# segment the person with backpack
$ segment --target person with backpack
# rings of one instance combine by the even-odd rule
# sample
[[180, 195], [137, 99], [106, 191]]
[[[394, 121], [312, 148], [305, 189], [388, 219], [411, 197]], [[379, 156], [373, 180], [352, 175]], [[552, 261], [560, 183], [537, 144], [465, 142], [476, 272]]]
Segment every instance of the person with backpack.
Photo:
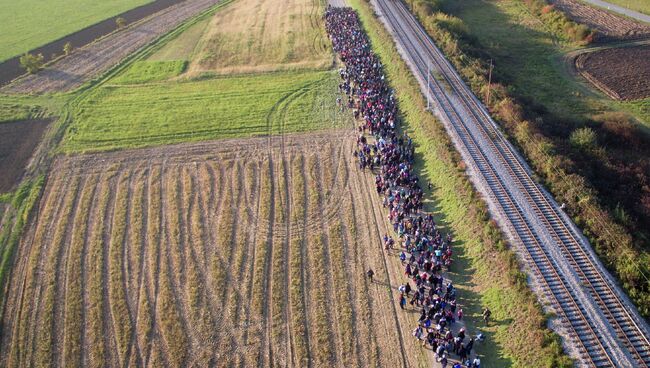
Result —
[[490, 324], [489, 323], [489, 319], [491, 315], [491, 312], [489, 308], [487, 307], [486, 307], [483, 312], [482, 314], [486, 325]]

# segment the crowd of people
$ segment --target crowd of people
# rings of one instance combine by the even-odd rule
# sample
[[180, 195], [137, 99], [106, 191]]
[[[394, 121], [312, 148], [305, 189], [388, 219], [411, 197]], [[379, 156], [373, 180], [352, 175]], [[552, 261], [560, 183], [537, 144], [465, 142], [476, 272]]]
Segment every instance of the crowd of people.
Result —
[[[360, 121], [355, 156], [361, 169], [375, 173], [375, 184], [377, 192], [381, 195], [396, 237], [386, 234], [383, 241], [387, 251], [399, 247], [399, 257], [403, 265], [406, 282], [399, 287], [399, 305], [402, 309], [418, 308], [420, 316], [412, 334], [424, 347], [431, 348], [442, 367], [447, 367], [453, 355], [456, 359], [453, 368], [467, 367], [480, 368], [480, 359], [472, 353], [476, 339], [468, 335], [463, 328], [453, 328], [463, 317], [463, 309], [457, 304], [455, 287], [442, 276], [442, 271], [451, 267], [453, 253], [451, 245], [453, 241], [451, 234], [444, 235], [438, 230], [433, 216], [423, 212], [423, 191], [413, 167], [414, 145], [408, 135], [398, 133], [398, 109], [394, 92], [387, 84], [380, 59], [372, 52], [370, 42], [363, 30], [357, 13], [349, 8], [328, 8], [325, 15], [326, 28], [334, 48], [344, 65], [339, 71], [341, 79], [339, 89], [344, 97], [336, 99], [340, 109], [351, 108], [356, 119]], [[374, 274], [373, 270], [368, 270], [368, 276], [372, 281]]]

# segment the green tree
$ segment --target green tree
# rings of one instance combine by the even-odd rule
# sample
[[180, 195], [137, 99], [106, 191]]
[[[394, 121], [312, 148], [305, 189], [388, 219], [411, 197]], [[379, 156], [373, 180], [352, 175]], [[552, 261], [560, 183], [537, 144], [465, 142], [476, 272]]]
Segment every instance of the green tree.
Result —
[[118, 28], [121, 29], [125, 27], [127, 23], [126, 19], [122, 17], [117, 17], [115, 21]]
[[43, 68], [44, 62], [44, 57], [42, 53], [36, 55], [29, 53], [27, 53], [20, 57], [19, 61], [21, 66], [26, 69], [28, 73], [32, 74], [38, 71]]
[[68, 42], [64, 45], [63, 50], [63, 51], [65, 55], [69, 55], [72, 52], [73, 48], [70, 42]]

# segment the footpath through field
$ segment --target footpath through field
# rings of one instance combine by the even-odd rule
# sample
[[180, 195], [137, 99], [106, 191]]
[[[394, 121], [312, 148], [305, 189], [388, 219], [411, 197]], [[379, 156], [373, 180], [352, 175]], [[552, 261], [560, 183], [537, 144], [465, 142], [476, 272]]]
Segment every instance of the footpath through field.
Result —
[[603, 366], [647, 366], [650, 362], [650, 348], [648, 326], [597, 258], [588, 242], [550, 195], [534, 179], [531, 171], [516, 151], [501, 134], [496, 124], [415, 19], [400, 1], [377, 0], [373, 3], [382, 20], [392, 34], [402, 55], [420, 83], [423, 93], [429, 97], [433, 111], [441, 120], [469, 168], [470, 178], [487, 200], [491, 212], [525, 262], [535, 290], [541, 299], [545, 299], [560, 317], [560, 324], [554, 327], [566, 338], [565, 342], [581, 364]]
[[[411, 138], [399, 130], [399, 117], [395, 94], [386, 81], [382, 63], [370, 48], [370, 43], [362, 27], [356, 12], [349, 8], [333, 7], [326, 12], [326, 26], [334, 47], [346, 67], [339, 69], [341, 80], [338, 90], [344, 94], [337, 101], [341, 109], [350, 108], [359, 122], [357, 144], [354, 154], [361, 170], [369, 169], [377, 195], [372, 203], [376, 221], [393, 230], [384, 234], [382, 243], [385, 250], [384, 261], [389, 272], [389, 281], [392, 291], [395, 280], [403, 280], [393, 296], [402, 312], [399, 319], [408, 321], [398, 323], [409, 332], [408, 319], [413, 330], [406, 341], [413, 340], [423, 348], [402, 349], [402, 353], [413, 366], [413, 358], [429, 350], [443, 366], [452, 360], [452, 353], [458, 360], [454, 366], [464, 365], [478, 368], [481, 359], [474, 354], [475, 342], [482, 341], [482, 334], [475, 338], [465, 330], [462, 307], [458, 304], [455, 285], [443, 274], [452, 266], [453, 236], [439, 228], [432, 213], [424, 211], [424, 192], [414, 167], [415, 147]], [[381, 213], [380, 203], [389, 216], [377, 218], [377, 213]], [[399, 263], [385, 259], [390, 255], [399, 257]], [[372, 280], [375, 275], [374, 270], [368, 269], [368, 277]], [[410, 313], [420, 316], [417, 320], [407, 317]], [[487, 308], [484, 313], [487, 319], [491, 313]]]

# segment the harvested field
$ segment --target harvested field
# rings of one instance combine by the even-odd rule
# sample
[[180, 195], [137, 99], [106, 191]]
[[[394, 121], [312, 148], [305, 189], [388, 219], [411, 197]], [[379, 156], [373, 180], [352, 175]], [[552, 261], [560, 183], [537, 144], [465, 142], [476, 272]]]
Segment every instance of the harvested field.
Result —
[[582, 54], [576, 60], [576, 66], [578, 70], [584, 77], [609, 96], [618, 100], [633, 100], [642, 99], [650, 96], [650, 45], [636, 47], [608, 49]]
[[610, 13], [602, 9], [587, 5], [578, 0], [548, 0], [560, 10], [566, 13], [569, 17], [575, 21], [586, 25], [598, 33], [597, 41], [625, 40], [650, 37], [650, 26], [642, 23], [636, 22], [630, 19]]
[[195, 73], [206, 71], [215, 71], [219, 73], [244, 73], [279, 70], [313, 68], [324, 68], [332, 65], [333, 57], [322, 23], [322, 18], [324, 2], [316, 0], [252, 0], [235, 2], [215, 15], [205, 29], [194, 51], [189, 71]]
[[78, 87], [85, 82], [99, 75], [118, 63], [127, 56], [150, 43], [165, 33], [175, 28], [188, 19], [217, 4], [221, 0], [188, 0], [171, 6], [140, 22], [123, 30], [110, 35], [96, 42], [75, 50], [71, 54], [36, 74], [23, 77], [2, 88], [3, 92], [14, 93], [39, 93], [68, 91]]
[[5, 123], [0, 123], [0, 193], [6, 192], [12, 189], [18, 182], [23, 174], [24, 170], [50, 121], [34, 119]]
[[[0, 366], [56, 366], [306, 366], [431, 366], [431, 352], [418, 347], [415, 340], [401, 334], [414, 324], [418, 315], [396, 312], [396, 287], [402, 280], [398, 255], [383, 253], [380, 238], [389, 225], [372, 184], [372, 176], [358, 171], [352, 155], [356, 134], [351, 130], [324, 133], [219, 141], [61, 158], [54, 163], [36, 218], [19, 247], [2, 318]], [[370, 267], [375, 270], [377, 282], [369, 283], [363, 272]]]

